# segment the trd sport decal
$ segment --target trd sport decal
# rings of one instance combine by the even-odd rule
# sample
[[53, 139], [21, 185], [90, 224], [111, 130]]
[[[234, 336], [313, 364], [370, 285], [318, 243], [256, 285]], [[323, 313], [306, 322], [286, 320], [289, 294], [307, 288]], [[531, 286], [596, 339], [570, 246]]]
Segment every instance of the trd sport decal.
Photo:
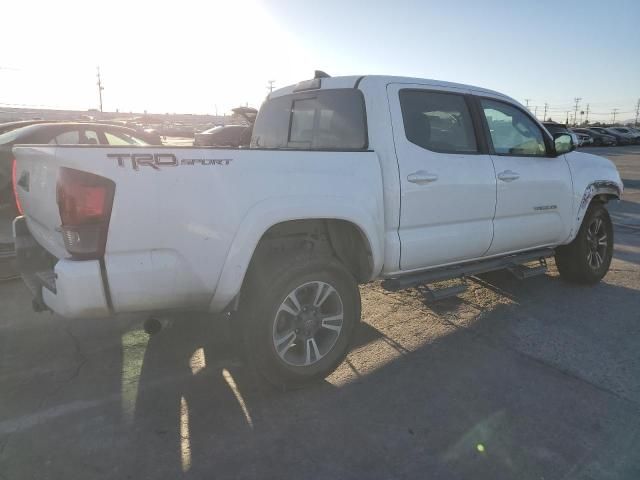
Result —
[[132, 168], [137, 171], [142, 167], [150, 167], [156, 170], [166, 167], [189, 166], [194, 166], [199, 165], [206, 166], [229, 165], [232, 159], [193, 158], [182, 159], [178, 160], [174, 154], [168, 153], [116, 153], [112, 154], [107, 154], [107, 157], [117, 159], [118, 166], [125, 168], [129, 162]]

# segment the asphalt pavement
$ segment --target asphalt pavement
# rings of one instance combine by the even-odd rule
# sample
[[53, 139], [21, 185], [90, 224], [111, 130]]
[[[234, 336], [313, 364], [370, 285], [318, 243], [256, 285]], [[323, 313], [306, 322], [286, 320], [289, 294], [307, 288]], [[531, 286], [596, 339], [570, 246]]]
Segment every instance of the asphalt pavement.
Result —
[[626, 187], [623, 201], [609, 206], [615, 225], [615, 259], [605, 280], [592, 288], [562, 283], [552, 262], [548, 274], [519, 282], [504, 271], [482, 276], [460, 297], [428, 305], [417, 292], [387, 293], [377, 283], [362, 287], [363, 317], [356, 347], [343, 364], [326, 382], [301, 390], [280, 392], [263, 385], [246, 366], [232, 340], [227, 319], [192, 314], [163, 319], [167, 326], [152, 338], [141, 331], [142, 315], [96, 320], [70, 320], [31, 311], [29, 293], [20, 281], [0, 282], [0, 479], [176, 479], [180, 478], [341, 479], [588, 479], [635, 480], [640, 478], [640, 157], [640, 146], [584, 150], [611, 158], [619, 168]]

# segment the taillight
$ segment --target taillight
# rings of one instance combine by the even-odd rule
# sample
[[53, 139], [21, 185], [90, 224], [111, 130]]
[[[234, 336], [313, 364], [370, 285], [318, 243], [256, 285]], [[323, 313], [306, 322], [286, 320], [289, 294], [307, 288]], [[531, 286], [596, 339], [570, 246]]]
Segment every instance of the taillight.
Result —
[[115, 189], [115, 183], [109, 179], [83, 171], [62, 167], [60, 173], [57, 184], [57, 201], [62, 224], [61, 227], [66, 249], [74, 257], [80, 259], [98, 259], [104, 255]]
[[12, 186], [15, 203], [17, 209], [20, 215], [24, 213], [20, 202], [18, 197], [17, 186], [17, 163], [15, 157], [12, 162]]

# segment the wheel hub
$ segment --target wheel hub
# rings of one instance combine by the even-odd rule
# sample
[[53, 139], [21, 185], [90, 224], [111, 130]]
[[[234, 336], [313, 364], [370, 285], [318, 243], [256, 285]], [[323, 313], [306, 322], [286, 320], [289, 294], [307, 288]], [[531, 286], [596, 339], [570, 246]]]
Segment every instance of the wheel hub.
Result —
[[273, 342], [276, 352], [283, 361], [294, 366], [307, 366], [317, 362], [332, 350], [342, 330], [343, 318], [343, 303], [338, 291], [328, 283], [317, 281], [306, 283], [298, 287], [288, 294], [282, 302], [276, 314], [273, 325]]
[[319, 329], [321, 325], [321, 316], [316, 308], [306, 306], [302, 308], [302, 312], [296, 317], [296, 327], [297, 325], [296, 333], [300, 338], [307, 339], [313, 337]]
[[602, 219], [596, 218], [589, 226], [587, 230], [587, 238], [586, 236], [588, 250], [587, 255], [587, 260], [591, 268], [598, 269], [604, 264], [607, 253], [608, 244], [609, 240]]

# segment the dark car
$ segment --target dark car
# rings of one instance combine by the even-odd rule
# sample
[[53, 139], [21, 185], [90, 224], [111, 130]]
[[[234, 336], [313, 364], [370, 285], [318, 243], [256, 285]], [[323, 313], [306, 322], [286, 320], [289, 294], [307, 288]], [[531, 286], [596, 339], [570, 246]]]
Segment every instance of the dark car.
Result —
[[624, 135], [630, 138], [631, 143], [640, 144], [640, 133], [636, 132], [632, 129], [624, 127], [612, 127], [607, 130], [614, 131], [619, 134]]
[[245, 125], [227, 125], [225, 126], [218, 126], [195, 134], [194, 146], [213, 146], [237, 148], [242, 146], [247, 148], [250, 143], [252, 127]]
[[576, 148], [581, 145], [580, 139], [576, 133], [572, 131], [565, 125], [553, 122], [543, 122], [543, 124], [549, 133], [554, 137], [558, 134], [566, 134], [570, 135]]
[[54, 123], [38, 123], [14, 129], [0, 135], [0, 204], [12, 203], [20, 210], [13, 193], [12, 183], [15, 169], [15, 162], [12, 152], [13, 146], [19, 144], [41, 144], [64, 145], [75, 144], [98, 145], [150, 145], [131, 129], [112, 125], [93, 123], [63, 122]]
[[617, 143], [616, 138], [612, 135], [601, 133], [589, 128], [574, 128], [573, 130], [579, 133], [589, 135], [593, 140], [593, 145], [598, 146], [603, 146], [616, 145]]
[[102, 120], [98, 123], [105, 125], [111, 125], [118, 126], [130, 129], [134, 131], [136, 136], [145, 142], [150, 145], [163, 145], [162, 141], [161, 136], [157, 130], [153, 128], [129, 124], [129, 123], [125, 121], [111, 120]]
[[243, 118], [245, 125], [234, 125], [218, 126], [200, 133], [195, 134], [194, 146], [214, 146], [238, 148], [243, 147], [249, 147], [253, 130], [253, 126], [258, 112], [255, 108], [249, 107], [238, 107], [231, 110], [237, 115]]
[[631, 137], [627, 135], [624, 135], [609, 128], [599, 127], [591, 127], [588, 129], [599, 133], [613, 136], [616, 140], [616, 145], [627, 145], [632, 143]]
[[6, 122], [0, 124], [0, 134], [2, 134], [15, 129], [35, 124], [44, 123], [51, 123], [51, 121], [43, 120], [23, 120], [21, 121]]

